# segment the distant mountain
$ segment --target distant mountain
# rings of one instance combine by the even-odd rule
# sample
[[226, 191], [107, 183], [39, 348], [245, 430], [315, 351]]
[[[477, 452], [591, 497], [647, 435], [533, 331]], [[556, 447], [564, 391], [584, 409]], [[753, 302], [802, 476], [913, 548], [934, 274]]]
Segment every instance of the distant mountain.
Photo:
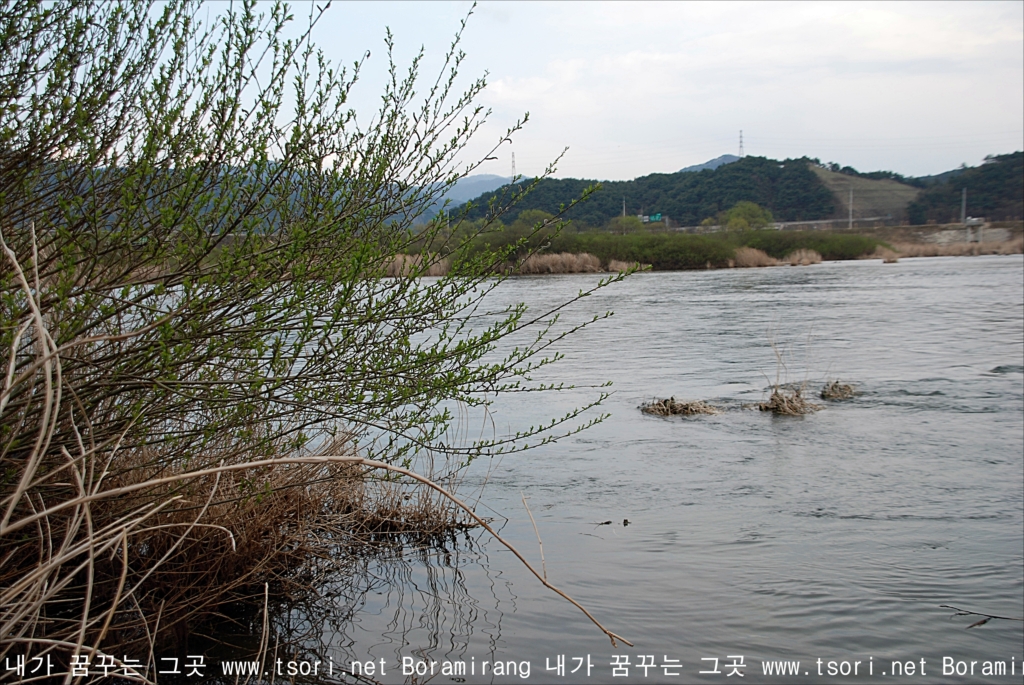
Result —
[[454, 187], [424, 210], [423, 214], [419, 217], [418, 221], [427, 221], [434, 217], [441, 209], [446, 201], [450, 202], [448, 209], [450, 211], [472, 199], [497, 189], [508, 183], [510, 178], [492, 174], [478, 174], [466, 177], [458, 181]]
[[818, 159], [811, 159], [815, 164], [822, 169], [839, 174], [873, 180], [889, 180], [918, 188], [924, 188], [943, 183], [963, 173], [969, 167], [965, 166], [938, 174], [918, 177], [910, 177], [891, 171], [883, 171], [861, 172], [850, 166], [842, 166], [834, 162], [824, 164]]
[[891, 214], [894, 218], [907, 219], [913, 224], [959, 222], [963, 188], [967, 189], [967, 215], [994, 220], [1015, 220], [1024, 215], [1024, 153], [1018, 151], [1010, 154], [988, 155], [979, 167], [962, 166], [939, 174], [917, 177], [905, 177], [892, 171], [859, 172], [851, 167], [841, 167], [837, 164], [815, 165], [814, 170], [836, 196], [838, 217], [846, 212], [847, 192], [853, 187], [855, 214]]
[[[814, 220], [831, 216], [836, 209], [833, 194], [810, 168], [808, 159], [773, 160], [761, 157], [748, 156], [698, 173], [680, 172], [669, 174], [653, 174], [628, 181], [601, 182], [602, 189], [594, 193], [588, 201], [568, 211], [565, 216], [587, 226], [601, 226], [622, 213], [643, 215], [660, 214], [669, 218], [674, 225], [691, 226], [734, 206], [738, 201], [750, 201], [770, 210], [776, 219], [782, 221]], [[550, 212], [580, 196], [584, 189], [597, 183], [593, 179], [544, 179], [502, 219], [509, 223], [525, 209], [539, 209]], [[474, 219], [484, 217], [489, 210], [488, 201], [496, 194], [490, 190], [475, 199], [468, 218]], [[528, 185], [532, 179], [523, 179], [522, 186]]]
[[849, 216], [849, 200], [851, 190], [853, 198], [853, 214], [854, 218], [886, 217], [901, 222], [907, 219], [907, 208], [922, 192], [920, 185], [911, 184], [918, 179], [908, 179], [892, 172], [857, 172], [850, 167], [844, 167], [845, 171], [834, 171], [813, 163], [810, 167], [832, 193], [835, 199], [835, 212], [832, 217], [841, 219]]
[[[962, 187], [968, 187], [968, 214], [996, 220], [1021, 217], [1024, 188], [1021, 151], [1006, 155], [990, 156], [981, 166], [962, 168], [920, 178], [906, 177], [891, 171], [864, 172], [811, 158], [777, 160], [761, 157], [724, 155], [705, 164], [670, 174], [653, 174], [628, 181], [607, 181], [585, 202], [565, 214], [579, 226], [601, 227], [624, 213], [648, 215], [663, 214], [676, 226], [694, 226], [741, 201], [749, 201], [771, 211], [776, 221], [804, 221], [847, 217], [849, 192], [853, 188], [855, 217], [888, 216], [897, 221], [908, 219], [913, 223], [958, 221]], [[598, 181], [570, 178], [542, 180], [501, 219], [508, 224], [524, 210], [537, 209], [553, 213]], [[492, 188], [474, 198], [468, 218], [479, 219], [490, 211], [488, 201], [497, 195]], [[500, 187], [501, 176], [489, 177]], [[522, 188], [534, 179], [521, 179]]]
[[928, 176], [917, 177], [912, 180], [921, 187], [926, 187], [934, 185], [938, 185], [949, 181], [964, 173], [969, 167], [964, 166], [959, 168], [944, 172], [939, 174]]
[[714, 170], [726, 164], [738, 161], [741, 158], [735, 155], [725, 154], [702, 164], [689, 166], [682, 169], [677, 173], [696, 172], [707, 170]]
[[956, 222], [960, 220], [963, 188], [967, 189], [967, 215], [995, 220], [1019, 220], [1024, 214], [1024, 152], [1018, 151], [1010, 154], [990, 156], [979, 167], [969, 167], [938, 175], [932, 178], [946, 177], [944, 182], [931, 183], [908, 208], [909, 218], [913, 224]]
[[461, 179], [450, 192], [446, 194], [445, 198], [451, 200], [453, 205], [462, 204], [482, 194], [496, 189], [509, 182], [509, 178], [492, 174], [477, 174]]

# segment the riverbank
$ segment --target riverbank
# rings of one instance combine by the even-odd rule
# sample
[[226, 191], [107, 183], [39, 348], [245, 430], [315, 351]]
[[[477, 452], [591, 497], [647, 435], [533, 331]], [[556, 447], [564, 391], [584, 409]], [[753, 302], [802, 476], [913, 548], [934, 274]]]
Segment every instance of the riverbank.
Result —
[[[698, 235], [678, 233], [641, 233], [622, 235], [595, 232], [565, 233], [556, 236], [543, 248], [514, 264], [505, 264], [500, 270], [518, 275], [562, 274], [616, 272], [638, 267], [658, 271], [674, 271], [777, 266], [802, 266], [828, 261], [880, 259], [893, 263], [901, 258], [944, 256], [967, 256], [1024, 253], [1024, 237], [1021, 221], [968, 230], [961, 226], [885, 227], [858, 233], [810, 231], [748, 231]], [[397, 255], [387, 271], [389, 276], [410, 275], [410, 266], [421, 262], [420, 256]], [[433, 257], [429, 271], [420, 275], [441, 276], [450, 269], [450, 259]]]

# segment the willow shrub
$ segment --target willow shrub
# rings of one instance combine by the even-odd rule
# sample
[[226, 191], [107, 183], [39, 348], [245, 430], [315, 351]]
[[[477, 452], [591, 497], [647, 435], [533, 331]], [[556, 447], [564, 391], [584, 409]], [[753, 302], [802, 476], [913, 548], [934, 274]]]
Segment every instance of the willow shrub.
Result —
[[[311, 44], [310, 27], [287, 39], [293, 20], [286, 5], [220, 5], [207, 24], [208, 7], [184, 0], [156, 3], [28, 0], [9, 4], [0, 17], [0, 226], [5, 248], [0, 273], [0, 348], [6, 353], [0, 417], [0, 656], [142, 638], [157, 620], [167, 627], [218, 600], [217, 588], [292, 578], [302, 535], [340, 546], [339, 527], [316, 528], [357, 499], [348, 485], [313, 497], [313, 484], [353, 475], [322, 467], [274, 475], [271, 467], [188, 479], [195, 471], [337, 450], [422, 472], [449, 485], [460, 468], [479, 455], [523, 449], [587, 426], [589, 405], [524, 432], [463, 440], [455, 418], [505, 392], [540, 389], [529, 381], [552, 340], [551, 317], [516, 306], [487, 311], [487, 294], [500, 282], [491, 274], [521, 246], [471, 253], [466, 246], [498, 216], [460, 232], [439, 220], [413, 231], [414, 220], [475, 165], [457, 166], [455, 159], [487, 115], [475, 102], [484, 80], [455, 87], [462, 56], [456, 38], [441, 73], [418, 92], [420, 58], [404, 72], [392, 65], [380, 109], [364, 126], [347, 104], [362, 63], [337, 69]], [[403, 278], [384, 277], [396, 254], [422, 251]], [[438, 253], [452, 261], [448, 276], [421, 280]], [[248, 545], [260, 547], [247, 561], [229, 555]], [[497, 342], [518, 335], [506, 354], [494, 354]], [[280, 516], [265, 515], [271, 502], [285, 508]], [[273, 555], [285, 551], [291, 556], [283, 569]], [[262, 524], [283, 528], [260, 538]]]

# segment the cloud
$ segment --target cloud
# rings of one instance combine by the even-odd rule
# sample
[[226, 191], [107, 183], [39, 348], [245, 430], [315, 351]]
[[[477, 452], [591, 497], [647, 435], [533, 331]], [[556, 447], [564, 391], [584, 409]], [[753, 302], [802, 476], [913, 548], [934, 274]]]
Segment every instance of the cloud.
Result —
[[[654, 171], [671, 171], [735, 149], [738, 130], [744, 129], [748, 153], [830, 158], [865, 169], [889, 168], [905, 173], [935, 173], [994, 152], [1024, 148], [1024, 17], [1017, 3], [486, 3], [479, 5], [466, 33], [467, 70], [489, 70], [489, 86], [481, 100], [494, 111], [494, 135], [528, 110], [532, 121], [514, 143], [519, 170], [535, 174], [567, 144], [571, 147], [559, 173], [600, 178], [626, 178]], [[403, 32], [451, 35], [438, 27], [468, 9], [468, 4], [402, 5]], [[508, 166], [508, 148], [496, 164]]]

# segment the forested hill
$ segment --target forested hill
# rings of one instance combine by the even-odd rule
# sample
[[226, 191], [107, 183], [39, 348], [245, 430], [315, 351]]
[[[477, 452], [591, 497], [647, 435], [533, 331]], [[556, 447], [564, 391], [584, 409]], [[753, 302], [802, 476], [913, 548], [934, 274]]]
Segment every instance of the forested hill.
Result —
[[[669, 217], [674, 225], [697, 225], [703, 220], [731, 208], [741, 201], [748, 201], [769, 209], [776, 221], [794, 221], [827, 218], [835, 213], [834, 196], [812, 170], [807, 159], [774, 160], [762, 157], [745, 157], [712, 170], [649, 175], [632, 180], [607, 182], [586, 202], [568, 212], [567, 217], [591, 226], [601, 226], [614, 217], [622, 215], [624, 199], [626, 214], [661, 214]], [[559, 206], [570, 202], [596, 181], [579, 179], [544, 179], [503, 220], [512, 221], [521, 211], [533, 209], [555, 212]], [[481, 218], [487, 213], [489, 199], [501, 193], [501, 189], [480, 195], [474, 201], [468, 218]], [[519, 185], [527, 185], [530, 179], [524, 179]]]
[[965, 169], [954, 177], [948, 178], [945, 182], [928, 187], [908, 207], [908, 216], [913, 224], [922, 224], [931, 221], [939, 223], [960, 221], [962, 189], [967, 188], [967, 215], [994, 220], [1007, 220], [1020, 219], [1024, 213], [1024, 152], [989, 157], [982, 165]]

